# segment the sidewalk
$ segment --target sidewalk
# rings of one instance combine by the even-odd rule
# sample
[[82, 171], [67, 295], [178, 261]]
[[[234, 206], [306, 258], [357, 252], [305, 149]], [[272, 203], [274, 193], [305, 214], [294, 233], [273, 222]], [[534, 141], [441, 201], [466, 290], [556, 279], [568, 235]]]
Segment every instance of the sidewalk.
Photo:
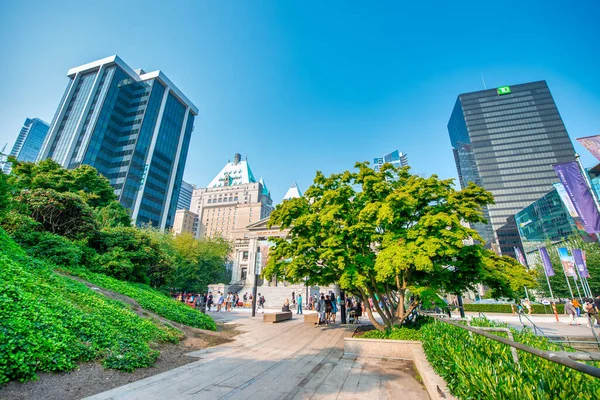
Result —
[[272, 324], [263, 324], [261, 313], [252, 319], [250, 309], [236, 309], [232, 312], [210, 313], [217, 321], [235, 324], [245, 333], [237, 336], [233, 342], [188, 354], [200, 360], [178, 368], [90, 397], [92, 399], [256, 399], [428, 399], [427, 393], [421, 384], [414, 379], [414, 365], [410, 361], [346, 357], [343, 353], [343, 339], [352, 335], [355, 327], [349, 326], [331, 325], [324, 327], [304, 324], [302, 318], [294, 313], [294, 320]]

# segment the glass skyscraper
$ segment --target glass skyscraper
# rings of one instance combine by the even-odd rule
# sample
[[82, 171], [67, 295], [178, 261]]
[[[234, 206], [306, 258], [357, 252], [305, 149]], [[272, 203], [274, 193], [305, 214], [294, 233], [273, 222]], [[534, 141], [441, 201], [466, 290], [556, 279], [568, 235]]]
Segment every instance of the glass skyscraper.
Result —
[[181, 209], [190, 210], [190, 209], [194, 187], [192, 184], [182, 181], [182, 183], [177, 204], [177, 209], [179, 210]]
[[515, 218], [521, 239], [525, 255], [536, 251], [541, 247], [545, 246], [547, 242], [555, 243], [563, 241], [573, 234], [578, 234], [585, 238], [588, 236], [585, 232], [583, 226], [578, 227], [577, 223], [569, 213], [556, 189], [554, 188], [539, 199], [523, 209], [516, 214]]
[[[10, 154], [10, 156], [14, 156], [18, 161], [27, 162], [35, 162], [48, 132], [49, 124], [37, 118], [27, 118], [17, 138]], [[3, 172], [10, 173], [11, 167], [11, 163], [6, 163], [3, 167]]]
[[379, 171], [381, 167], [384, 163], [389, 163], [396, 167], [401, 167], [408, 166], [408, 162], [407, 155], [398, 151], [399, 150], [394, 150], [394, 151], [382, 157], [374, 158], [373, 163], [373, 168], [375, 171]]
[[140, 69], [134, 71], [117, 56], [112, 56], [68, 70], [69, 81], [52, 123], [38, 159], [51, 158], [67, 168], [75, 168], [82, 164], [92, 165], [110, 181], [121, 204], [131, 210], [132, 218], [137, 224], [149, 223], [162, 229], [172, 226], [180, 190], [194, 119], [198, 110], [176, 86], [160, 71], [147, 73]]
[[553, 189], [552, 184], [558, 180], [552, 165], [574, 160], [574, 149], [563, 122], [545, 80], [529, 83], [502, 87], [459, 95], [448, 124], [448, 128], [461, 186], [466, 187], [470, 181], [478, 184], [493, 194], [496, 203], [483, 209], [488, 224], [477, 224], [473, 227], [478, 230], [489, 246], [505, 255], [514, 256], [514, 247], [521, 247], [514, 215]]

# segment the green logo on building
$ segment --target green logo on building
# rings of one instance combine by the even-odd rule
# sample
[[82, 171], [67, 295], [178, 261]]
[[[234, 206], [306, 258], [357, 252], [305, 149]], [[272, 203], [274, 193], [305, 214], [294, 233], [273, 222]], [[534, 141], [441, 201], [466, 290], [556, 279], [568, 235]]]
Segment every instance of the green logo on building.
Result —
[[498, 87], [497, 90], [498, 95], [510, 94], [511, 92], [511, 90], [509, 86], [506, 86], [502, 87]]

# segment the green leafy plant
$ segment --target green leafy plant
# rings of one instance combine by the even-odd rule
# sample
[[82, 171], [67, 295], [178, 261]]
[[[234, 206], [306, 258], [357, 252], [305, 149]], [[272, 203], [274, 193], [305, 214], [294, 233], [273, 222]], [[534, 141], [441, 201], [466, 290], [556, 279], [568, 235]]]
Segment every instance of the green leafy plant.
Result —
[[211, 317], [196, 310], [183, 303], [176, 301], [157, 290], [153, 289], [145, 284], [126, 282], [101, 274], [91, 272], [81, 268], [75, 268], [64, 271], [80, 277], [101, 287], [123, 294], [132, 298], [138, 302], [142, 307], [172, 321], [180, 323], [197, 328], [216, 331], [216, 325], [214, 321]]
[[76, 367], [77, 363], [99, 359], [105, 367], [128, 371], [141, 367], [152, 366], [159, 353], [150, 347], [151, 343], [168, 342], [175, 343], [182, 337], [181, 333], [174, 329], [149, 319], [140, 318], [121, 302], [115, 301], [96, 293], [83, 284], [58, 274], [45, 262], [29, 256], [0, 228], [0, 386], [11, 380], [25, 381], [36, 378], [36, 372], [68, 371]]
[[[436, 372], [445, 379], [452, 393], [460, 399], [593, 399], [600, 398], [600, 381], [585, 374], [519, 350], [519, 364], [513, 361], [509, 346], [442, 322], [425, 325], [421, 330], [423, 348], [429, 361]], [[527, 330], [521, 331], [511, 330], [516, 341], [538, 349], [559, 351], [559, 347], [550, 342], [546, 338], [537, 336]], [[507, 326], [482, 319], [473, 319], [471, 326]]]

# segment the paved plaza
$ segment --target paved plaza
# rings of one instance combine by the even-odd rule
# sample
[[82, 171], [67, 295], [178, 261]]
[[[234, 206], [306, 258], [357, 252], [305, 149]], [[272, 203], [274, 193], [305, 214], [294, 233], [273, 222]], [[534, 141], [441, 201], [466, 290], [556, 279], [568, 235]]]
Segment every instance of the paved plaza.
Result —
[[261, 313], [252, 319], [249, 310], [236, 310], [230, 313], [212, 314], [217, 321], [236, 324], [243, 333], [227, 344], [195, 352], [189, 354], [199, 360], [175, 369], [90, 397], [94, 399], [256, 399], [264, 400], [281, 399], [429, 399], [426, 389], [413, 377], [414, 365], [409, 361], [349, 357], [343, 355], [343, 339], [352, 335], [354, 328], [340, 325], [321, 327], [306, 324], [294, 313], [294, 320], [271, 324], [263, 324]]

